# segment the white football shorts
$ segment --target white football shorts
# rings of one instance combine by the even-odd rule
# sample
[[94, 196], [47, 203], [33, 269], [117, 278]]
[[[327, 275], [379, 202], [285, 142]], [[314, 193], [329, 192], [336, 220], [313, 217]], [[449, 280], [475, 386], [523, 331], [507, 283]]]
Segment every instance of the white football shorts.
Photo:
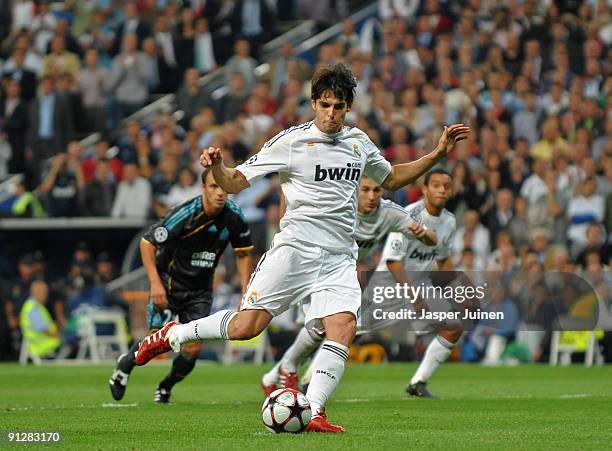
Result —
[[349, 312], [358, 317], [360, 306], [361, 292], [357, 277], [355, 260], [351, 255], [331, 253], [321, 248], [295, 241], [274, 246], [264, 254], [253, 273], [247, 289], [241, 303], [241, 310], [250, 309], [264, 309], [275, 317], [301, 301], [304, 305], [305, 317], [304, 323], [307, 328], [323, 334], [322, 318], [341, 312]]

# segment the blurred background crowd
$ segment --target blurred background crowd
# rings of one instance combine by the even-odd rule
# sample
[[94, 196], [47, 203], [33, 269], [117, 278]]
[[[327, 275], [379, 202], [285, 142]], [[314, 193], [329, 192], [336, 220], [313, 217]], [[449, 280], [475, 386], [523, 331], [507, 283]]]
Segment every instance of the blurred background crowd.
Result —
[[[349, 64], [358, 79], [357, 96], [346, 122], [365, 131], [393, 164], [410, 162], [434, 148], [444, 124], [460, 122], [471, 125], [473, 132], [442, 165], [453, 175], [453, 195], [446, 207], [456, 215], [458, 229], [453, 248], [454, 263], [463, 271], [494, 270], [519, 273], [562, 271], [583, 274], [608, 304], [612, 295], [609, 266], [612, 238], [612, 6], [606, 0], [463, 0], [380, 0], [371, 16], [355, 21], [348, 16], [370, 2], [331, 0], [143, 0], [123, 2], [112, 0], [57, 1], [7, 0], [0, 2], [0, 181], [21, 173], [13, 192], [0, 203], [2, 216], [31, 218], [84, 217], [153, 219], [200, 192], [200, 150], [211, 145], [223, 148], [226, 165], [238, 164], [259, 150], [264, 142], [283, 129], [311, 119], [309, 78], [318, 66], [341, 60]], [[116, 263], [104, 252], [92, 256], [86, 243], [76, 244], [70, 264], [49, 269], [47, 304], [60, 329], [66, 325], [72, 299], [86, 291], [82, 287], [101, 287], [116, 275]], [[34, 278], [45, 278], [45, 254], [36, 251], [11, 260], [3, 274], [3, 340], [18, 330], [18, 314]], [[252, 228], [258, 255], [264, 251], [278, 227], [279, 181], [271, 175], [235, 197]], [[264, 44], [310, 19], [318, 32], [338, 27], [313, 50], [300, 54], [289, 40], [281, 41], [274, 55], [263, 55]], [[421, 197], [418, 183], [386, 196], [404, 206]], [[172, 107], [144, 116], [137, 111], [168, 94], [173, 94]], [[232, 285], [231, 255], [221, 267], [223, 290]], [[127, 307], [102, 290], [92, 302]], [[212, 88], [205, 81], [214, 74], [221, 74], [221, 83]], [[361, 269], [375, 268], [377, 255]]]

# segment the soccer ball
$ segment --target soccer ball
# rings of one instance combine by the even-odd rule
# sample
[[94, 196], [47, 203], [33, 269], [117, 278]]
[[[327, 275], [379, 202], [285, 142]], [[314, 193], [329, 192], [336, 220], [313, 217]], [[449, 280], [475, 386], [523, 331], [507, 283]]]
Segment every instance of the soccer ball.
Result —
[[272, 432], [277, 433], [289, 432], [290, 433], [298, 433], [304, 431], [311, 418], [311, 409], [308, 401], [304, 394], [296, 390], [289, 388], [278, 389], [271, 393], [269, 397], [263, 402], [262, 411], [263, 422], [266, 428]]

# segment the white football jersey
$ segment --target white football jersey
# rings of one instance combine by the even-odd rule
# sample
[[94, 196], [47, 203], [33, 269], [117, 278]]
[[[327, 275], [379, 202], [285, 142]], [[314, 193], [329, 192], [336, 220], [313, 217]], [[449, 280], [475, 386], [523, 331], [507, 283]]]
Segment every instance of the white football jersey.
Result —
[[357, 197], [360, 179], [363, 173], [381, 185], [391, 172], [391, 165], [362, 130], [344, 126], [338, 133], [330, 135], [321, 132], [311, 121], [283, 131], [266, 143], [261, 151], [236, 168], [250, 182], [271, 172], [278, 172], [282, 189], [286, 202], [286, 212], [280, 223], [281, 231], [274, 237], [274, 243], [299, 241], [323, 248], [333, 253], [347, 253], [357, 258], [357, 248], [355, 241]]
[[415, 222], [404, 208], [389, 200], [385, 199], [381, 199], [379, 205], [374, 212], [368, 215], [357, 212], [357, 227], [355, 236], [358, 247], [359, 247], [358, 260], [364, 259], [376, 248], [376, 244], [380, 243], [390, 232], [398, 232], [403, 234], [407, 240], [417, 239], [408, 229], [408, 225]]
[[432, 216], [425, 207], [423, 199], [407, 206], [406, 209], [412, 221], [423, 225], [437, 234], [437, 244], [433, 246], [428, 246], [417, 240], [408, 240], [403, 234], [391, 233], [387, 239], [379, 265], [377, 270], [387, 270], [386, 264], [387, 260], [396, 261], [404, 261], [406, 271], [427, 271], [436, 270], [435, 265], [437, 261], [445, 259], [451, 256], [456, 227], [455, 216], [446, 209], [442, 209], [440, 216]]

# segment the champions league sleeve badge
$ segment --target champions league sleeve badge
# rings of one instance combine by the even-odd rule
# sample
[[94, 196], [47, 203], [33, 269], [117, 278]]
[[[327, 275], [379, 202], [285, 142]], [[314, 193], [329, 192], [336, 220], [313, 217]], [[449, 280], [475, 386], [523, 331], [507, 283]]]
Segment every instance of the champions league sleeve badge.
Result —
[[168, 236], [168, 231], [165, 227], [161, 226], [155, 229], [154, 234], [155, 241], [159, 243], [163, 243], [167, 240]]

